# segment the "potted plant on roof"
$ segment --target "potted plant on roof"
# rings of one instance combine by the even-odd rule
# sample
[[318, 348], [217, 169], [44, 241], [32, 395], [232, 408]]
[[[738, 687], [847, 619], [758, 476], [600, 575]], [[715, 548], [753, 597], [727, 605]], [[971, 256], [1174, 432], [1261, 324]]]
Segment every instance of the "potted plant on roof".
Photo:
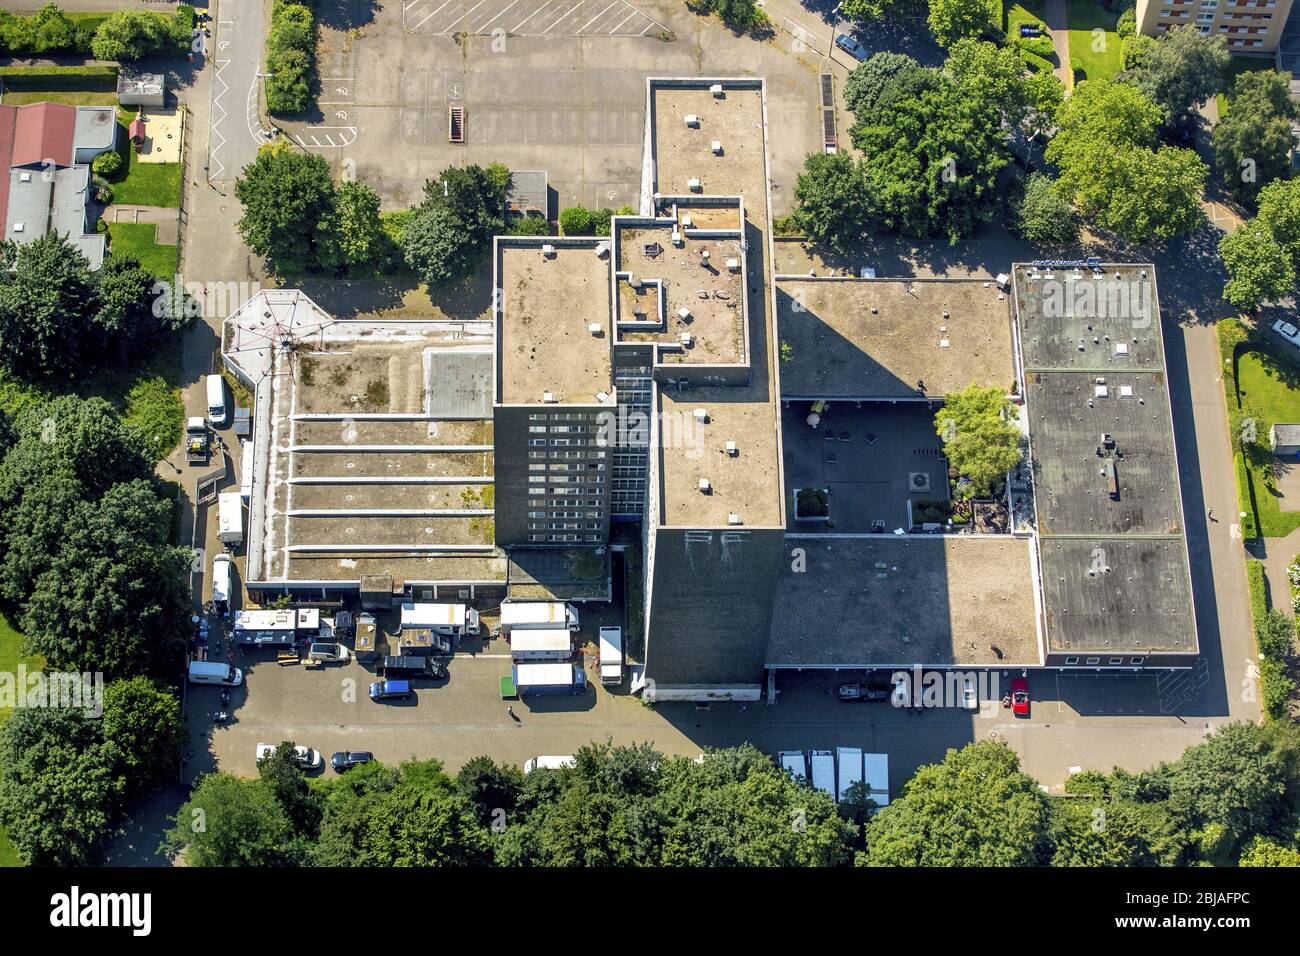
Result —
[[829, 522], [829, 490], [822, 488], [800, 488], [795, 490], [795, 519], [801, 521], [812, 521]]

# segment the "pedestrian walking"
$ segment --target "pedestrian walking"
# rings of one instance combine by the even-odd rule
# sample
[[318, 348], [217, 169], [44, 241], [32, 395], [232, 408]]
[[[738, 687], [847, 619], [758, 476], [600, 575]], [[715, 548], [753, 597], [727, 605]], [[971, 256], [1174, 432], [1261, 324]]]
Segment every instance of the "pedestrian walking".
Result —
[[1211, 507], [1207, 512], [1208, 520], [1214, 523], [1218, 523], [1218, 519], [1214, 518], [1213, 510]]

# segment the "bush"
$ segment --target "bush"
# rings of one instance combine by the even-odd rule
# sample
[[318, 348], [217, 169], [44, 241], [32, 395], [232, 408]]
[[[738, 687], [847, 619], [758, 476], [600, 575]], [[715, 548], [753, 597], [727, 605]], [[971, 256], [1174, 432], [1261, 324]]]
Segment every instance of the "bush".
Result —
[[1035, 73], [1053, 73], [1055, 70], [1055, 66], [1051, 61], [1046, 58], [1025, 50], [1021, 50], [1021, 55], [1027, 67]]
[[267, 107], [270, 112], [280, 114], [304, 113], [309, 108], [315, 49], [315, 29], [314, 18], [310, 8], [300, 3], [289, 3], [277, 1], [273, 7], [271, 28], [267, 38], [267, 74], [266, 91]]
[[1135, 10], [1131, 8], [1121, 13], [1116, 24], [1116, 31], [1119, 37], [1123, 39], [1133, 36], [1136, 32], [1136, 17]]
[[595, 234], [599, 223], [599, 212], [580, 205], [562, 209], [559, 218], [559, 222], [561, 233], [567, 236], [576, 235], [587, 236]]
[[92, 169], [94, 173], [107, 178], [115, 176], [121, 171], [124, 164], [120, 153], [115, 150], [110, 150], [95, 157], [92, 163]]
[[192, 7], [183, 6], [170, 16], [150, 11], [124, 10], [111, 14], [98, 27], [91, 42], [92, 53], [97, 59], [131, 61], [153, 56], [180, 55], [189, 53], [195, 12]]
[[1015, 42], [1016, 46], [1024, 53], [1029, 53], [1045, 59], [1050, 59], [1054, 50], [1050, 35], [1044, 34], [1037, 37], [1026, 37], [1018, 38]]
[[510, 235], [523, 236], [550, 235], [550, 223], [542, 216], [527, 215], [514, 217], [508, 225], [508, 231]]

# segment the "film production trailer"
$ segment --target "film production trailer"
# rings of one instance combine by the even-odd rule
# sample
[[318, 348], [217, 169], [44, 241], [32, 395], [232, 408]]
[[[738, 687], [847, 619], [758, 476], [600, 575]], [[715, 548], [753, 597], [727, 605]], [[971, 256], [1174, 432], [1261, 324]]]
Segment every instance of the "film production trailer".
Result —
[[837, 789], [837, 800], [841, 801], [845, 800], [849, 790], [852, 785], [863, 780], [863, 755], [860, 748], [848, 748], [842, 747], [837, 749], [838, 776]]
[[808, 775], [806, 754], [802, 751], [784, 751], [779, 754], [780, 765], [798, 782], [806, 780]]
[[215, 611], [223, 617], [229, 616], [235, 579], [234, 570], [234, 560], [230, 555], [223, 552], [214, 556], [212, 566], [212, 602]]
[[599, 667], [601, 683], [605, 685], [616, 685], [621, 684], [623, 677], [623, 640], [621, 627], [600, 627], [599, 632]]
[[479, 611], [459, 603], [414, 603], [408, 602], [401, 605], [400, 626], [401, 630], [429, 630], [435, 634], [458, 639], [466, 635], [478, 635], [480, 628]]
[[517, 662], [569, 661], [573, 655], [572, 636], [571, 632], [563, 628], [551, 629], [520, 629], [511, 633], [510, 640], [512, 659]]
[[830, 751], [811, 751], [811, 778], [814, 787], [828, 793], [834, 798], [836, 794], [836, 776], [834, 754]]
[[223, 492], [218, 495], [218, 538], [228, 549], [242, 544], [244, 535], [243, 524], [243, 502], [241, 494], [237, 492]]
[[870, 799], [880, 808], [888, 805], [890, 801], [889, 790], [889, 780], [888, 755], [881, 753], [863, 753], [864, 779], [867, 784]]
[[297, 638], [297, 613], [291, 609], [283, 610], [245, 610], [237, 613], [232, 628], [232, 635], [235, 641], [244, 645], [293, 647]]
[[557, 663], [516, 663], [513, 668], [513, 677], [517, 694], [522, 697], [531, 694], [580, 694], [586, 691], [586, 675], [580, 664]]
[[578, 613], [572, 606], [559, 602], [524, 602], [506, 601], [501, 606], [501, 629], [504, 634], [509, 634], [516, 629], [539, 628], [543, 629], [563, 627], [575, 632], [580, 626]]

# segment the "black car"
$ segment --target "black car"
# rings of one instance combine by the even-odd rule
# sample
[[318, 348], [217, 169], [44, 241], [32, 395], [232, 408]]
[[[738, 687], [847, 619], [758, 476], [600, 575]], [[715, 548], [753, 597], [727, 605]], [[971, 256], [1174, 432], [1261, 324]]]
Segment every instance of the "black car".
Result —
[[447, 676], [447, 669], [444, 662], [435, 658], [416, 655], [386, 656], [383, 661], [383, 674], [388, 679], [416, 679], [421, 678], [438, 680]]
[[331, 758], [331, 765], [336, 772], [343, 773], [359, 765], [371, 762], [374, 758], [371, 752], [335, 752]]

